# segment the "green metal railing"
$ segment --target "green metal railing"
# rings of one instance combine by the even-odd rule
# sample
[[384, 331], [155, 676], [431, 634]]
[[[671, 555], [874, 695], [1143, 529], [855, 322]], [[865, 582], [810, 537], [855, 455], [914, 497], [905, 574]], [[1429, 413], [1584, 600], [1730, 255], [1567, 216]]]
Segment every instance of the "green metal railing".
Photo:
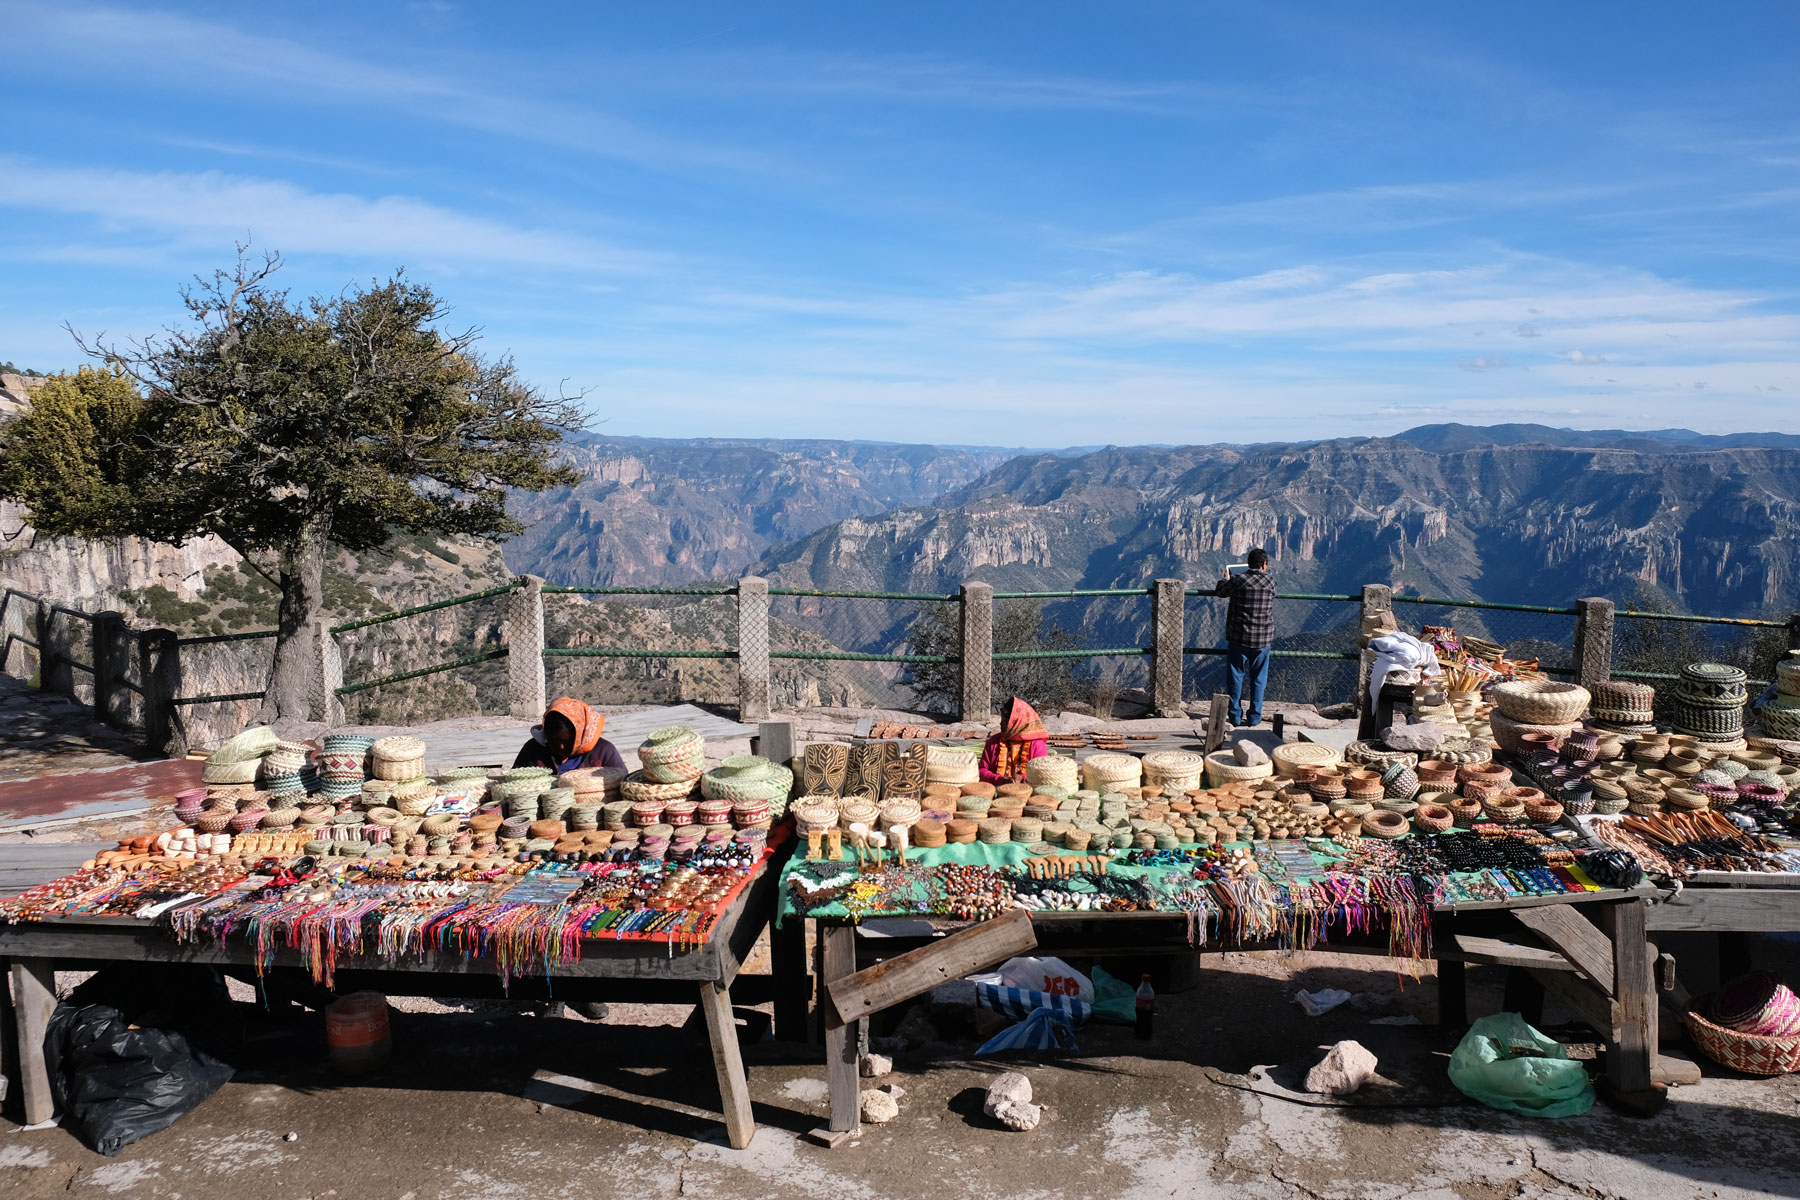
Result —
[[1123, 589], [1079, 589], [1050, 591], [994, 592], [992, 599], [997, 600], [1087, 598], [1100, 597], [1130, 597], [1155, 595], [1155, 587]]
[[173, 698], [168, 702], [172, 705], [183, 706], [211, 703], [221, 703], [264, 699], [265, 691]]
[[542, 657], [601, 658], [658, 658], [681, 659], [729, 659], [738, 657], [737, 650], [657, 650], [585, 647], [547, 647], [542, 650]]
[[1573, 607], [1559, 607], [1515, 604], [1447, 598], [1423, 597], [1394, 595], [1391, 601], [1396, 604], [1404, 603], [1432, 607], [1452, 607], [1575, 616], [1578, 610]]
[[540, 590], [545, 594], [639, 595], [686, 595], [713, 596], [736, 595], [739, 589], [736, 585], [695, 585], [659, 587], [646, 586], [557, 585], [545, 583]]
[[509, 648], [502, 647], [497, 649], [451, 661], [373, 679], [345, 685], [334, 689], [334, 694], [341, 696], [377, 687], [436, 674], [463, 667], [480, 664], [509, 656]]
[[790, 651], [770, 650], [770, 659], [826, 661], [879, 662], [902, 663], [949, 663], [962, 661], [958, 656], [865, 653], [842, 651]]
[[1648, 612], [1615, 609], [1615, 618], [1628, 618], [1644, 620], [1658, 620], [1740, 626], [1758, 628], [1789, 628], [1788, 622], [1746, 618], [1712, 617], [1684, 614]]
[[371, 617], [348, 621], [330, 627], [330, 632], [336, 634], [385, 623], [473, 602], [514, 591], [522, 585], [518, 580], [508, 584], [435, 602], [410, 607]]
[[241, 632], [178, 638], [176, 643], [180, 646], [229, 643], [278, 637], [279, 630], [270, 629]]

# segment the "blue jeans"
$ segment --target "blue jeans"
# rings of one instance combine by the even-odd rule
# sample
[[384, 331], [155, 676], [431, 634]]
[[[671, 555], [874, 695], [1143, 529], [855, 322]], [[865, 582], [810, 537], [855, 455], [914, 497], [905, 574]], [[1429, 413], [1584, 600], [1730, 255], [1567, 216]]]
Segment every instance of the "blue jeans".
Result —
[[[1228, 641], [1226, 654], [1230, 703], [1230, 720], [1235, 725], [1255, 726], [1260, 723], [1271, 649], [1267, 646], [1255, 647]], [[1239, 720], [1240, 700], [1246, 690], [1246, 683], [1249, 691], [1247, 720]]]

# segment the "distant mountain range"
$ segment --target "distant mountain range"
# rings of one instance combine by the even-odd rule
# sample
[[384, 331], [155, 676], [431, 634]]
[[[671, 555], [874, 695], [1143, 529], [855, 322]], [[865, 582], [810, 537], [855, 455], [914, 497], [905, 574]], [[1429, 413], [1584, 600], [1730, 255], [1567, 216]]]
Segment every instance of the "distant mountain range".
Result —
[[1695, 449], [1723, 449], [1737, 447], [1800, 448], [1800, 435], [1779, 433], [1751, 433], [1706, 435], [1682, 428], [1647, 431], [1607, 430], [1577, 430], [1533, 424], [1507, 424], [1480, 427], [1451, 423], [1415, 427], [1394, 437], [1422, 449], [1442, 452], [1472, 449], [1487, 446], [1509, 446], [1531, 444], [1575, 448], [1613, 448], [1653, 453]]

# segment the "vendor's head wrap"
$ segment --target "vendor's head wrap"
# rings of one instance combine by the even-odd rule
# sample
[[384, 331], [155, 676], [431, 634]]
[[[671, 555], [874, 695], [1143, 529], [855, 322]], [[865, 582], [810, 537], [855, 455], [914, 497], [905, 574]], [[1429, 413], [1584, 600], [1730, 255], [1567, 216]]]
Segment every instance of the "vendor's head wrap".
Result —
[[1037, 712], [1021, 698], [1014, 696], [1008, 700], [1001, 728], [1001, 736], [1005, 741], [1024, 742], [1047, 739], [1048, 733]]
[[565, 696], [555, 701], [545, 713], [545, 724], [547, 729], [551, 714], [559, 715], [569, 722], [575, 730], [572, 754], [576, 756], [583, 755], [593, 750], [600, 742], [605, 718], [584, 702]]

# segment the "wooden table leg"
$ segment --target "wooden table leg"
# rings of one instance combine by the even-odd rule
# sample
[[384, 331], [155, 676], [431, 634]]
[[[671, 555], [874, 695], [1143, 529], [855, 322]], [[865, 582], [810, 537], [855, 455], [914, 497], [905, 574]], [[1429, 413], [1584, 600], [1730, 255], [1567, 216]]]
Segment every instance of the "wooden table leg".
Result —
[[774, 1008], [774, 1035], [777, 1041], [804, 1042], [808, 1040], [807, 1027], [808, 994], [811, 983], [805, 953], [806, 922], [796, 914], [782, 926], [770, 925], [771, 967], [775, 991]]
[[[1437, 960], [1437, 1023], [1443, 1027], [1457, 1028], [1468, 1025], [1466, 979], [1466, 964], [1460, 960], [1441, 959]], [[1454, 916], [1447, 914], [1434, 915], [1433, 944], [1440, 946], [1455, 946], [1456, 922]]]
[[1652, 1111], [1659, 1106], [1663, 1095], [1652, 1088], [1658, 1037], [1658, 1011], [1651, 950], [1645, 927], [1646, 905], [1640, 900], [1605, 904], [1602, 913], [1604, 926], [1612, 941], [1615, 974], [1613, 995], [1618, 1039], [1607, 1046], [1607, 1080], [1614, 1099], [1629, 1111]]
[[51, 1119], [55, 1111], [45, 1054], [45, 1040], [48, 1023], [57, 1003], [53, 960], [14, 958], [10, 971], [18, 1039], [19, 1072], [23, 1101], [25, 1124], [32, 1125]]
[[744, 1149], [751, 1143], [755, 1128], [728, 986], [708, 981], [700, 984], [700, 1007], [705, 1015], [721, 1097], [721, 1105], [730, 1145], [735, 1149]]
[[851, 926], [821, 922], [818, 926], [818, 939], [821, 951], [820, 1006], [824, 1013], [830, 1111], [828, 1130], [834, 1136], [828, 1139], [834, 1145], [860, 1131], [859, 1022], [839, 1023], [824, 992], [830, 982], [855, 974], [855, 930]]

